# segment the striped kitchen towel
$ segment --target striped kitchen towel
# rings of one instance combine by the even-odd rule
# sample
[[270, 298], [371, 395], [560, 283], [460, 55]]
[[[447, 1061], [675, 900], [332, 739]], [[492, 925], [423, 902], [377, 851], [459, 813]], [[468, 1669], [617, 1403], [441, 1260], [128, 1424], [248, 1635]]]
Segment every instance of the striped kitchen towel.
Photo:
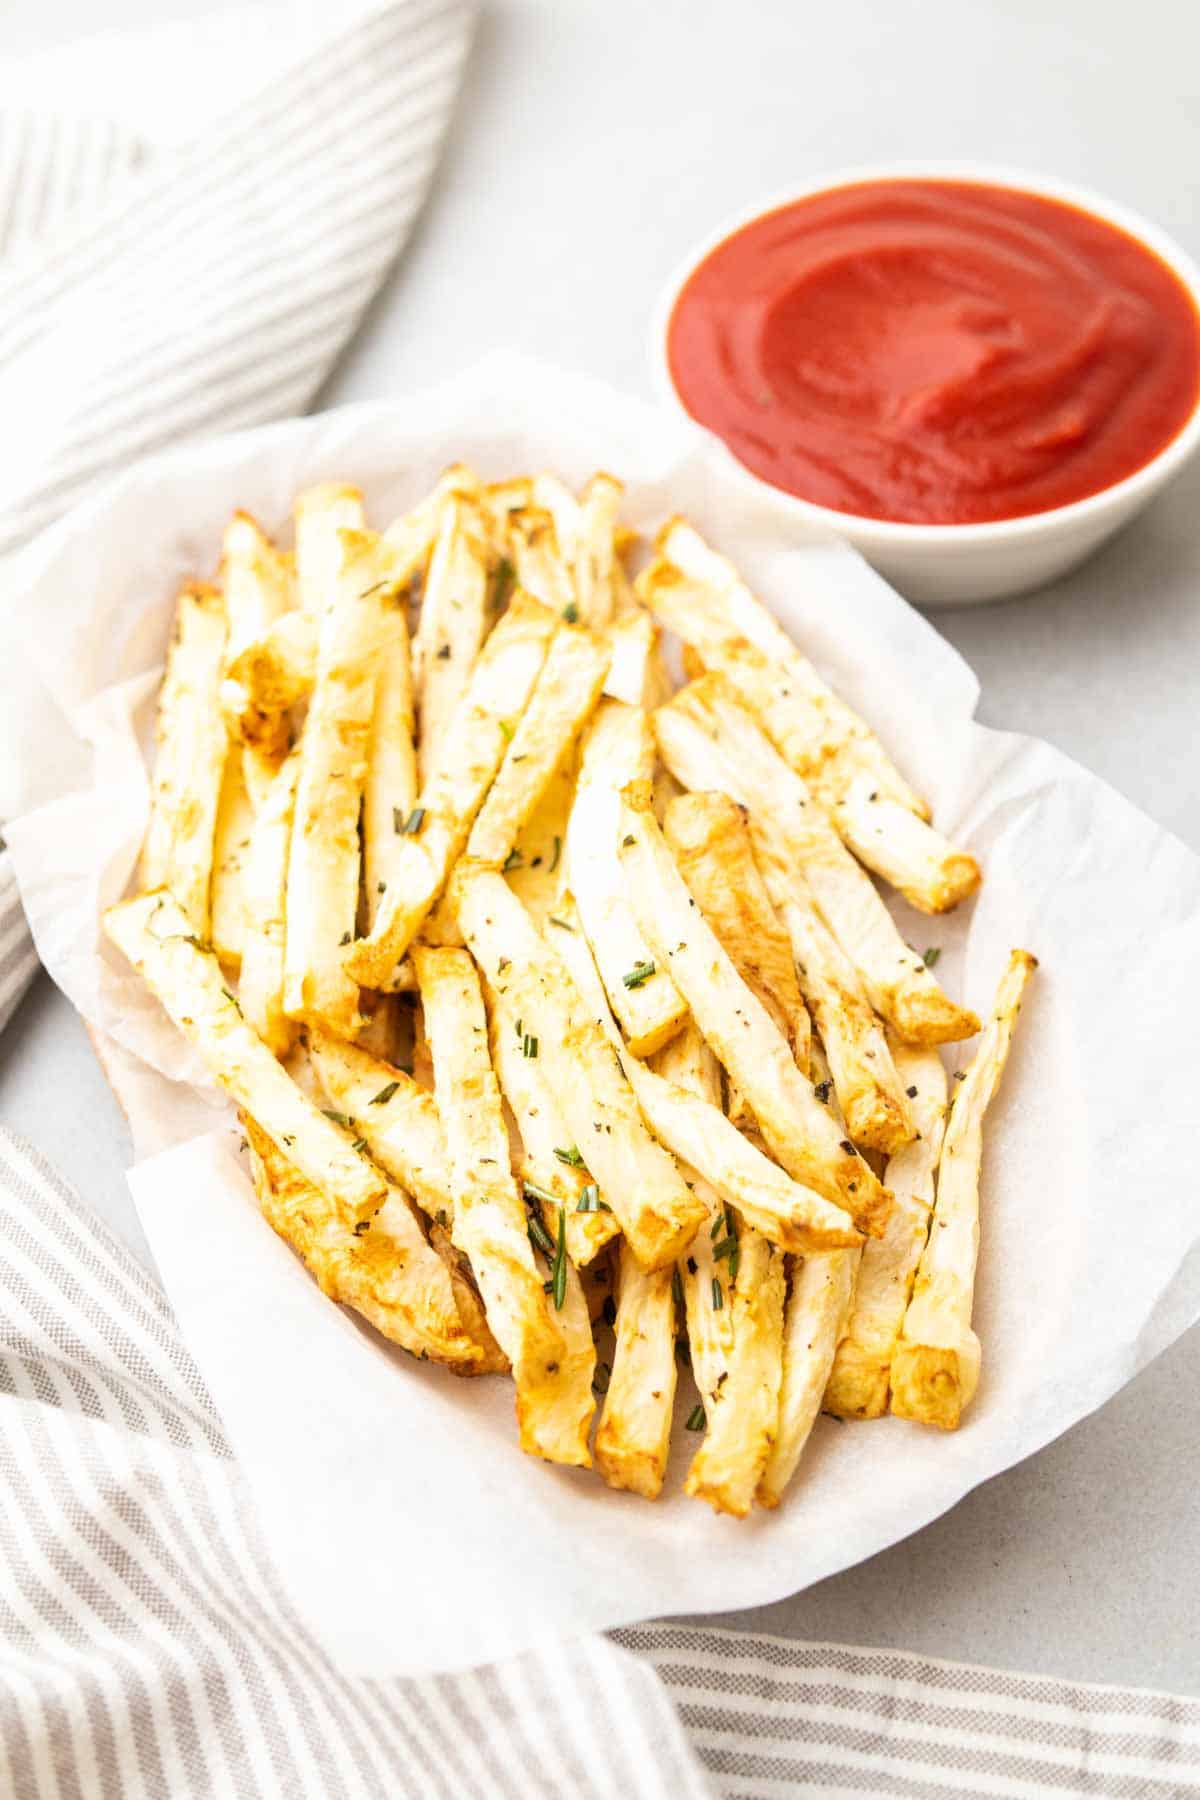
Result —
[[[124, 463], [183, 439], [289, 416], [308, 407], [408, 236], [426, 191], [460, 82], [473, 20], [473, 0], [391, 0], [332, 9], [296, 2], [228, 14], [218, 23], [158, 28], [134, 57], [128, 40], [102, 39], [55, 56], [53, 81], [27, 81], [36, 105], [13, 105], [14, 73], [0, 71], [0, 413], [12, 426], [0, 447], [0, 554], [14, 551]], [[0, 850], [0, 1026], [14, 1007], [36, 963]], [[168, 94], [183, 141], [168, 141], [167, 120], [144, 101]], [[129, 116], [96, 117], [97, 96], [129, 108]], [[39, 99], [39, 86], [51, 92], [59, 111]], [[165, 55], [177, 65], [159, 79]]]
[[[1200, 1790], [1200, 1702], [990, 1671], [880, 1650], [845, 1649], [659, 1622], [454, 1675], [372, 1681], [342, 1676], [289, 1605], [221, 1425], [158, 1285], [32, 1151], [0, 1132], [0, 1792], [21, 1799], [302, 1800], [702, 1800], [706, 1796], [848, 1795], [937, 1800], [960, 1796], [1175, 1796]], [[346, 1520], [346, 1581], [369, 1580], [373, 1556], [419, 1553], [390, 1541], [386, 1519]]]

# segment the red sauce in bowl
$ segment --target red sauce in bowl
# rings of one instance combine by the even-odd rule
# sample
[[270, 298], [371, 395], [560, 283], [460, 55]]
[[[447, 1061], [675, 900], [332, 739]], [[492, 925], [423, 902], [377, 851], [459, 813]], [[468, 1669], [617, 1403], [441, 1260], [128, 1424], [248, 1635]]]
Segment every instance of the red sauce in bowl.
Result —
[[1200, 318], [1182, 279], [1145, 244], [1104, 219], [1054, 199], [997, 185], [896, 178], [825, 190], [761, 216], [723, 240], [692, 272], [676, 299], [667, 331], [667, 363], [682, 404], [760, 478], [788, 492], [840, 512], [899, 522], [956, 524], [1013, 518], [1052, 509], [1107, 489], [1151, 461], [1180, 431], [1200, 401]]

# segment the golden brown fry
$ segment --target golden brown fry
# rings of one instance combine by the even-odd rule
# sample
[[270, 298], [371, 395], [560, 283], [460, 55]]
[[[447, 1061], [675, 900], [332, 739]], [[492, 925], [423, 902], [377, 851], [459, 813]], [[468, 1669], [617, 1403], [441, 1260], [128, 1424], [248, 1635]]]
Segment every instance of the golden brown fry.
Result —
[[319, 626], [314, 614], [296, 610], [280, 613], [258, 638], [246, 642], [238, 653], [227, 658], [227, 680], [238, 688], [241, 705], [236, 717], [274, 719], [309, 699], [315, 674]]
[[591, 1171], [564, 1118], [559, 1101], [541, 1058], [524, 1055], [524, 1035], [516, 1030], [517, 1017], [507, 997], [488, 987], [492, 1063], [516, 1123], [521, 1148], [520, 1173], [526, 1186], [526, 1196], [539, 1198], [543, 1225], [552, 1238], [557, 1238], [559, 1210], [566, 1209], [566, 1250], [573, 1265], [582, 1269], [620, 1232], [614, 1212], [601, 1207]]
[[885, 1238], [871, 1241], [864, 1247], [853, 1308], [835, 1356], [823, 1402], [825, 1410], [843, 1417], [876, 1418], [887, 1412], [891, 1363], [919, 1261], [927, 1240], [944, 1127], [947, 1087], [945, 1069], [937, 1051], [895, 1046], [895, 1068], [906, 1085], [917, 1136], [888, 1161], [884, 1177], [895, 1199]]
[[892, 1413], [949, 1430], [957, 1429], [978, 1385], [982, 1349], [971, 1322], [979, 1244], [979, 1187], [983, 1148], [983, 1120], [1002, 1077], [1026, 986], [1038, 962], [1028, 951], [1013, 950], [975, 1055], [952, 1101], [938, 1168], [937, 1191], [929, 1235], [892, 1363]]
[[454, 1220], [455, 1200], [444, 1134], [432, 1094], [411, 1075], [375, 1057], [357, 1045], [316, 1029], [309, 1031], [309, 1056], [318, 1080], [333, 1109], [350, 1121], [352, 1129], [365, 1140], [373, 1159], [413, 1198], [430, 1219], [448, 1229]]
[[241, 757], [235, 753], [227, 755], [216, 819], [210, 892], [211, 935], [213, 946], [224, 967], [236, 974], [240, 968], [248, 926], [248, 892], [249, 862], [256, 817], [245, 784]]
[[287, 1015], [283, 1005], [286, 926], [287, 873], [299, 767], [299, 753], [293, 753], [279, 771], [255, 820], [246, 875], [246, 925], [238, 996], [246, 1019], [276, 1056], [285, 1056], [294, 1042], [297, 1027]]
[[293, 504], [297, 593], [300, 608], [318, 618], [336, 600], [343, 555], [340, 535], [342, 531], [361, 532], [367, 529], [362, 494], [358, 488], [338, 482], [316, 484], [298, 494]]
[[289, 559], [277, 550], [254, 519], [245, 513], [236, 512], [224, 534], [219, 578], [225, 595], [228, 630], [225, 652], [225, 679], [220, 695], [229, 727], [237, 741], [255, 747], [265, 754], [277, 757], [286, 749], [289, 727], [279, 708], [267, 708], [233, 676], [233, 666], [272, 629], [291, 604], [293, 579]]
[[534, 595], [561, 618], [569, 618], [578, 605], [573, 576], [558, 538], [553, 515], [543, 506], [535, 504], [508, 514], [509, 535], [519, 587]]
[[382, 593], [382, 626], [377, 653], [377, 680], [363, 792], [361, 825], [364, 886], [368, 927], [372, 930], [400, 859], [400, 843], [416, 802], [417, 778], [414, 701], [409, 637], [402, 592], [390, 585]]
[[215, 1082], [255, 1119], [279, 1149], [306, 1177], [334, 1199], [353, 1222], [372, 1215], [386, 1196], [385, 1178], [355, 1151], [350, 1138], [314, 1106], [243, 1018], [239, 1005], [227, 989], [216, 957], [198, 944], [187, 916], [172, 896], [161, 892], [140, 896], [108, 910], [103, 921], [107, 936], [142, 975], [180, 1030], [202, 1055]]
[[789, 880], [795, 872], [808, 884], [827, 924], [860, 974], [869, 1001], [905, 1041], [927, 1046], [971, 1036], [979, 1027], [975, 1014], [949, 1000], [921, 959], [904, 941], [871, 879], [846, 848], [828, 818], [720, 676], [709, 675], [691, 683], [654, 714], [654, 729], [664, 761], [687, 789], [724, 791], [747, 808], [756, 857], [765, 871], [769, 861]]
[[645, 936], [637, 924], [620, 861], [621, 791], [628, 783], [648, 778], [653, 766], [652, 740], [644, 712], [612, 700], [601, 703], [582, 743], [580, 773], [567, 831], [568, 875], [582, 926], [593, 952], [607, 995], [634, 1055], [646, 1055], [661, 1047], [680, 1027], [687, 1016], [687, 1006], [664, 967], [655, 965]]
[[463, 934], [487, 981], [521, 1020], [523, 1053], [543, 1059], [571, 1132], [599, 1186], [601, 1197], [611, 1206], [641, 1266], [651, 1269], [670, 1265], [693, 1236], [704, 1211], [691, 1195], [670, 1156], [647, 1131], [624, 1066], [597, 1022], [589, 1014], [558, 955], [538, 932], [499, 874], [465, 868], [455, 882], [458, 917]]
[[983, 875], [975, 856], [956, 848], [930, 825], [873, 786], [869, 774], [860, 774], [841, 789], [830, 813], [844, 841], [861, 861], [900, 892], [917, 910], [938, 915], [954, 908], [978, 889]]
[[465, 845], [472, 824], [503, 759], [512, 721], [524, 711], [559, 622], [530, 596], [518, 594], [482, 649], [449, 737], [449, 754], [420, 795], [393, 864], [388, 889], [370, 935], [352, 944], [346, 954], [346, 969], [362, 986], [383, 987], [440, 896], [449, 872]]
[[796, 1065], [791, 1051], [761, 1003], [747, 987], [690, 895], [652, 813], [648, 793], [635, 787], [626, 789], [620, 852], [638, 922], [658, 961], [668, 968], [704, 1036], [749, 1103], [771, 1152], [790, 1174], [851, 1215], [856, 1226], [872, 1235], [882, 1235], [891, 1199], [849, 1140], [840, 1138], [834, 1121]]
[[361, 858], [359, 820], [376, 693], [386, 574], [378, 537], [347, 532], [341, 535], [342, 565], [336, 579], [335, 597], [322, 614], [316, 680], [299, 751], [300, 763], [288, 868], [284, 1000], [288, 1015], [351, 1035], [358, 1025], [358, 989], [343, 963], [356, 926]]
[[423, 594], [421, 612], [413, 646], [413, 667], [419, 726], [417, 757], [420, 785], [427, 786], [440, 762], [459, 706], [466, 692], [489, 625], [487, 548], [482, 522], [472, 500], [453, 494], [443, 504]]
[[663, 822], [664, 834], [684, 880], [747, 986], [755, 993], [791, 1046], [799, 1070], [807, 1074], [811, 1031], [809, 1015], [797, 981], [791, 943], [774, 910], [753, 853], [745, 810], [725, 794], [711, 792], [678, 796], [669, 804]]
[[675, 1309], [672, 1271], [666, 1267], [648, 1273], [640, 1269], [627, 1241], [620, 1248], [613, 1364], [595, 1442], [595, 1465], [608, 1485], [654, 1499], [661, 1493], [668, 1457], [677, 1373], [675, 1351]]
[[227, 729], [219, 707], [220, 672], [226, 634], [224, 598], [216, 588], [193, 582], [184, 586], [177, 602], [175, 626], [158, 708], [157, 751], [151, 786], [151, 812], [141, 857], [140, 884], [145, 891], [167, 886], [189, 918], [193, 931], [206, 941], [210, 932], [210, 888], [217, 814], [228, 745]]
[[467, 857], [484, 865], [503, 866], [510, 855], [520, 832], [547, 789], [598, 701], [609, 663], [609, 651], [600, 636], [581, 630], [563, 629], [554, 638], [525, 709], [515, 727], [502, 764], [471, 829], [466, 848]]
[[757, 1491], [758, 1502], [766, 1508], [777, 1507], [793, 1475], [820, 1409], [836, 1349], [852, 1302], [860, 1251], [846, 1251], [794, 1260], [784, 1320], [783, 1362], [779, 1401], [778, 1431]]
[[483, 1359], [483, 1351], [463, 1327], [447, 1267], [422, 1235], [405, 1195], [391, 1186], [381, 1209], [355, 1229], [328, 1197], [291, 1165], [245, 1111], [240, 1119], [250, 1146], [255, 1189], [263, 1213], [274, 1230], [297, 1252], [325, 1294], [355, 1310], [384, 1336], [414, 1354], [470, 1373]]
[[589, 1382], [583, 1404], [575, 1365], [564, 1383], [567, 1347], [562, 1328], [549, 1306], [529, 1241], [525, 1208], [511, 1169], [500, 1092], [489, 1058], [485, 1012], [477, 973], [466, 951], [416, 946], [413, 955], [434, 1062], [436, 1101], [448, 1148], [455, 1203], [453, 1242], [468, 1256], [483, 1297], [490, 1327], [513, 1365], [521, 1448], [552, 1460], [583, 1467], [590, 1464], [587, 1437], [593, 1406]]

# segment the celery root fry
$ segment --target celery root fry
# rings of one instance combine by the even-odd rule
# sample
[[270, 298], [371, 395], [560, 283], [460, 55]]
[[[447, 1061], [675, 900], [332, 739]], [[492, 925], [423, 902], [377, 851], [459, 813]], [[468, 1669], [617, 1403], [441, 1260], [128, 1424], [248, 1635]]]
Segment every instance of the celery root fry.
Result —
[[870, 771], [878, 788], [924, 819], [930, 810], [905, 781], [868, 725], [831, 689], [765, 606], [753, 596], [730, 563], [713, 551], [686, 521], [676, 518], [661, 529], [656, 547], [669, 566], [655, 565], [642, 578], [648, 600], [666, 624], [708, 660], [707, 654], [730, 640], [744, 640], [780, 674], [782, 684], [812, 709], [805, 745], [815, 768], [826, 768], [827, 777], [836, 783], [844, 772]]
[[598, 1185], [601, 1197], [611, 1206], [641, 1266], [650, 1270], [672, 1263], [697, 1230], [704, 1208], [691, 1195], [672, 1158], [647, 1131], [623, 1062], [583, 1003], [558, 954], [538, 932], [499, 874], [467, 868], [456, 881], [455, 893], [460, 929], [489, 983], [521, 1019], [523, 1053], [543, 1059], [571, 1133]]
[[237, 679], [234, 672], [249, 652], [269, 634], [291, 605], [293, 581], [289, 561], [270, 541], [253, 518], [244, 512], [236, 512], [225, 531], [219, 577], [225, 597], [228, 626], [221, 697], [228, 725], [237, 740], [278, 758], [287, 748], [289, 724], [280, 707], [263, 705], [258, 696]]
[[672, 1270], [664, 1268], [647, 1273], [640, 1269], [627, 1241], [620, 1248], [615, 1329], [616, 1344], [609, 1383], [595, 1441], [595, 1465], [608, 1485], [654, 1499], [661, 1493], [668, 1458], [677, 1373], [675, 1350], [675, 1310]]
[[631, 782], [648, 779], [653, 769], [653, 742], [644, 711], [608, 700], [601, 703], [582, 742], [580, 770], [566, 837], [567, 873], [583, 929], [593, 952], [610, 1003], [634, 1055], [650, 1055], [671, 1037], [687, 1018], [687, 1007], [663, 965], [656, 963], [635, 918], [619, 853], [622, 809], [621, 790]]
[[855, 1141], [891, 1155], [912, 1139], [914, 1128], [905, 1092], [881, 1025], [862, 992], [857, 974], [821, 917], [801, 876], [787, 883], [768, 872], [768, 888], [790, 937], [802, 992], [817, 1025], [849, 1136]]
[[982, 1349], [971, 1324], [979, 1243], [979, 1193], [984, 1117], [1002, 1078], [1025, 988], [1038, 963], [1027, 950], [1012, 951], [975, 1055], [952, 1100], [938, 1167], [937, 1190], [930, 1231], [892, 1362], [892, 1413], [949, 1430], [956, 1429], [977, 1388]]
[[784, 1318], [782, 1375], [779, 1397], [778, 1431], [756, 1494], [761, 1506], [776, 1508], [793, 1476], [821, 1406], [835, 1352], [852, 1301], [860, 1251], [845, 1251], [795, 1261]]
[[210, 891], [217, 817], [229, 737], [219, 703], [220, 671], [226, 636], [226, 611], [218, 589], [194, 582], [184, 585], [177, 602], [174, 631], [158, 706], [156, 759], [151, 784], [151, 811], [141, 858], [139, 879], [143, 891], [167, 886], [184, 909], [196, 934], [207, 941], [210, 931]]
[[579, 510], [579, 524], [574, 558], [576, 591], [581, 618], [589, 625], [602, 626], [611, 620], [615, 611], [613, 576], [616, 559], [615, 533], [624, 485], [610, 475], [599, 471], [589, 482], [583, 493]]
[[710, 792], [676, 796], [668, 805], [663, 823], [664, 833], [683, 878], [744, 981], [759, 998], [792, 1048], [798, 1067], [807, 1074], [811, 1029], [808, 1011], [798, 985], [791, 943], [774, 909], [754, 856], [745, 809], [724, 793]]
[[538, 503], [510, 511], [508, 518], [509, 539], [513, 548], [518, 584], [561, 617], [566, 617], [577, 602], [573, 574], [558, 538], [555, 521], [550, 511]]
[[861, 1260], [853, 1309], [835, 1356], [823, 1403], [825, 1410], [846, 1418], [876, 1418], [887, 1412], [891, 1363], [918, 1265], [926, 1243], [944, 1127], [947, 1086], [945, 1069], [937, 1050], [918, 1050], [898, 1045], [894, 1047], [895, 1066], [909, 1096], [917, 1137], [889, 1159], [884, 1176], [894, 1195], [894, 1206], [884, 1238], [867, 1243]]
[[848, 1139], [839, 1138], [837, 1126], [796, 1065], [790, 1049], [759, 1000], [749, 990], [692, 898], [655, 820], [647, 793], [626, 789], [620, 855], [629, 876], [635, 914], [656, 958], [668, 967], [703, 1034], [750, 1105], [771, 1152], [791, 1175], [848, 1212], [858, 1227], [872, 1235], [882, 1235], [891, 1199]]
[[383, 592], [375, 701], [369, 740], [362, 808], [363, 881], [369, 929], [373, 928], [399, 857], [404, 825], [411, 818], [417, 795], [414, 704], [409, 636], [402, 594], [392, 585]]
[[471, 829], [465, 854], [474, 861], [500, 866], [505, 863], [517, 839], [599, 699], [611, 656], [602, 638], [586, 631], [563, 629], [554, 638], [525, 709], [515, 727], [503, 761]]
[[226, 758], [215, 825], [210, 892], [211, 940], [222, 964], [235, 973], [240, 969], [248, 926], [248, 869], [256, 815], [246, 787], [242, 758], [235, 746]]
[[517, 1016], [506, 995], [500, 995], [488, 984], [492, 1060], [500, 1085], [517, 1125], [522, 1151], [520, 1174], [539, 1198], [542, 1220], [552, 1239], [557, 1237], [559, 1209], [565, 1209], [566, 1249], [575, 1267], [585, 1267], [620, 1230], [615, 1213], [600, 1208], [591, 1171], [562, 1114], [559, 1099], [539, 1057], [525, 1055], [523, 1032], [517, 1031]]
[[215, 1082], [254, 1118], [280, 1150], [307, 1178], [336, 1200], [353, 1222], [372, 1215], [387, 1195], [384, 1177], [357, 1153], [350, 1138], [312, 1103], [244, 1019], [240, 1007], [226, 987], [216, 956], [199, 946], [185, 912], [167, 893], [138, 896], [111, 909], [103, 916], [105, 933], [141, 974], [182, 1033], [201, 1053]]
[[559, 623], [552, 613], [527, 595], [518, 594], [484, 645], [448, 736], [447, 755], [422, 791], [411, 817], [405, 822], [386, 893], [370, 935], [350, 945], [345, 964], [353, 978], [368, 987], [383, 987], [438, 899], [451, 867], [465, 846], [472, 825], [505, 755], [512, 719], [523, 713]]
[[469, 686], [471, 675], [489, 625], [487, 549], [481, 520], [474, 502], [462, 495], [450, 495], [444, 502], [426, 579], [414, 647], [414, 661], [419, 723], [417, 754], [420, 784], [426, 786], [440, 762], [458, 708]]
[[298, 610], [280, 613], [259, 637], [246, 643], [238, 653], [227, 656], [226, 677], [237, 689], [242, 710], [260, 718], [276, 717], [308, 699], [314, 681], [319, 630], [315, 615]]
[[296, 752], [289, 756], [275, 778], [254, 823], [246, 875], [246, 923], [238, 996], [247, 1020], [275, 1055], [285, 1056], [296, 1038], [296, 1023], [285, 1014], [284, 999], [287, 873], [300, 758]]
[[950, 911], [978, 889], [983, 876], [976, 858], [954, 847], [930, 825], [872, 786], [870, 775], [860, 774], [842, 790], [830, 811], [841, 837], [862, 863], [900, 892], [916, 909], [931, 915]]
[[483, 1296], [490, 1327], [513, 1366], [521, 1448], [555, 1461], [584, 1466], [591, 1462], [586, 1439], [593, 1406], [589, 1385], [585, 1412], [564, 1410], [562, 1387], [567, 1348], [562, 1328], [550, 1307], [529, 1240], [525, 1208], [512, 1170], [500, 1092], [489, 1058], [486, 1019], [478, 974], [465, 950], [416, 946], [413, 955], [434, 1063], [436, 1101], [448, 1149], [455, 1200], [452, 1240], [468, 1256]]
[[346, 532], [339, 538], [343, 558], [332, 599], [322, 614], [315, 685], [299, 747], [300, 765], [289, 858], [285, 955], [285, 1007], [290, 1016], [351, 1034], [358, 1023], [358, 987], [344, 967], [344, 954], [356, 926], [361, 862], [359, 822], [378, 678], [378, 647], [383, 627], [386, 560], [377, 536]]
[[[698, 1086], [692, 1064], [691, 1024], [656, 1055], [657, 1071], [624, 1052], [585, 939], [575, 933], [561, 940], [562, 957], [587, 1008], [621, 1060], [643, 1115], [657, 1139], [683, 1163], [695, 1169], [726, 1203], [736, 1207], [747, 1221], [781, 1248], [806, 1251], [856, 1245], [862, 1241], [847, 1212], [789, 1177], [726, 1118], [719, 1105], [719, 1092], [706, 1099], [707, 1082]], [[677, 1064], [689, 1071], [686, 1082], [678, 1082], [658, 1071], [674, 1069]]]
[[785, 873], [803, 874], [828, 926], [860, 974], [869, 1002], [905, 1041], [925, 1046], [967, 1038], [979, 1029], [977, 1016], [948, 999], [919, 955], [905, 943], [870, 877], [845, 847], [822, 808], [812, 798], [802, 780], [791, 770], [722, 678], [709, 675], [692, 682], [655, 713], [653, 723], [659, 749], [668, 767], [686, 789], [723, 791], [747, 808], [756, 856], [764, 870], [769, 859]]
[[286, 1160], [250, 1116], [242, 1112], [242, 1124], [249, 1143], [255, 1188], [261, 1209], [273, 1229], [296, 1251], [327, 1296], [359, 1313], [384, 1336], [415, 1355], [472, 1371], [483, 1359], [483, 1351], [463, 1327], [447, 1267], [422, 1235], [405, 1194], [391, 1186], [381, 1209], [357, 1231], [324, 1192], [313, 1185]]
[[361, 532], [367, 529], [362, 494], [358, 488], [338, 482], [316, 484], [298, 494], [293, 504], [297, 593], [300, 608], [318, 618], [335, 601], [343, 556], [340, 534], [343, 530]]
[[366, 1142], [373, 1160], [412, 1197], [431, 1220], [450, 1228], [456, 1206], [446, 1143], [434, 1098], [407, 1073], [373, 1056], [360, 1047], [315, 1028], [309, 1032], [309, 1057], [321, 1086], [332, 1106]]

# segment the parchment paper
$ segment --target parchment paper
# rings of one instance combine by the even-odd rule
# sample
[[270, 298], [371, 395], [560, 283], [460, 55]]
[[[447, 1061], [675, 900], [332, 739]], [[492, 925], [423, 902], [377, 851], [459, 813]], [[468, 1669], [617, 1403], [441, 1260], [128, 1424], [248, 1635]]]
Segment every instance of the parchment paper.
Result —
[[[456, 1667], [513, 1653], [545, 1638], [664, 1614], [739, 1608], [780, 1598], [898, 1540], [1098, 1406], [1200, 1314], [1200, 1217], [1186, 1144], [1197, 1117], [1195, 1019], [1200, 990], [1200, 862], [1111, 790], [1045, 743], [989, 731], [972, 722], [977, 684], [955, 652], [847, 548], [807, 535], [736, 481], [690, 429], [584, 380], [515, 359], [494, 358], [436, 393], [341, 411], [183, 449], [132, 471], [23, 557], [14, 587], [23, 658], [0, 676], [20, 699], [21, 738], [7, 750], [8, 837], [41, 957], [86, 1018], [120, 1046], [112, 1063], [142, 1159], [129, 1176], [140, 1216], [174, 1306], [258, 1499], [273, 1553], [298, 1605], [345, 1668], [379, 1675]], [[282, 530], [295, 489], [330, 476], [361, 482], [378, 525], [417, 499], [456, 457], [493, 476], [548, 465], [574, 483], [605, 466], [626, 480], [629, 521], [647, 526], [680, 509], [732, 557], [839, 689], [872, 720], [947, 831], [979, 854], [987, 877], [979, 899], [946, 921], [900, 912], [914, 947], [942, 946], [939, 978], [981, 1011], [1014, 944], [1042, 958], [1001, 1095], [989, 1121], [976, 1323], [984, 1346], [983, 1380], [964, 1429], [949, 1437], [892, 1419], [862, 1426], [821, 1419], [784, 1508], [740, 1523], [717, 1517], [677, 1491], [695, 1441], [678, 1420], [670, 1492], [656, 1505], [608, 1491], [594, 1475], [551, 1469], [518, 1453], [508, 1384], [464, 1381], [402, 1356], [327, 1301], [257, 1215], [231, 1117], [140, 983], [98, 939], [98, 913], [124, 889], [144, 824], [149, 715], [177, 580], [213, 566], [222, 523], [237, 504]]]

